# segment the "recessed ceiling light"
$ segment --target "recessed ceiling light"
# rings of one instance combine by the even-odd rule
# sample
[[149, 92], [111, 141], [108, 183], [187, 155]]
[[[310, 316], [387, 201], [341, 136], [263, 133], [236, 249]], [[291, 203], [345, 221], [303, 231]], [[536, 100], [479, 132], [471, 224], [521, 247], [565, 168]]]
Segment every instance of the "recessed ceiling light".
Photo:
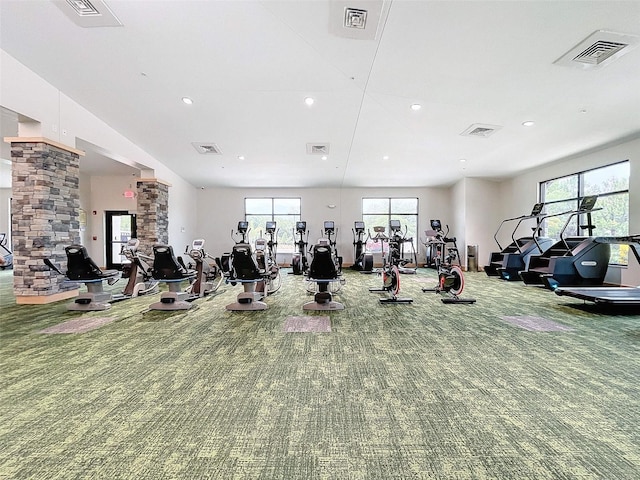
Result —
[[328, 157], [326, 155], [322, 155], [324, 156], [321, 156], [321, 160], [327, 160]]
[[314, 104], [315, 100], [311, 97], [306, 97], [304, 100], [305, 104], [308, 106], [312, 106]]
[[530, 127], [535, 125], [535, 122], [533, 121], [525, 121], [521, 124], [526, 127]]
[[413, 104], [410, 106], [411, 110], [416, 111], [420, 110], [422, 107], [422, 105], [420, 104]]
[[245, 156], [241, 155], [240, 155], [236, 158], [239, 158], [237, 159], [241, 161], [245, 160]]
[[389, 156], [387, 155], [385, 155], [381, 158], [384, 160], [389, 160]]
[[466, 158], [461, 158], [459, 159], [460, 163], [466, 163], [467, 159], [466, 161]]
[[193, 104], [193, 100], [191, 98], [187, 97], [182, 97], [182, 101], [186, 104], [188, 105], [192, 105]]

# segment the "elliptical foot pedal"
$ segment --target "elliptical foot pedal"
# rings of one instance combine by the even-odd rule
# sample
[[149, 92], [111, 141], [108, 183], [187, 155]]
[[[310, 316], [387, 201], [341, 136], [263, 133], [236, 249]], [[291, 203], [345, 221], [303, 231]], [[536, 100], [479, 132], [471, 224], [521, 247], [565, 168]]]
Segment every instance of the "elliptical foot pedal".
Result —
[[407, 298], [386, 298], [382, 299], [379, 299], [380, 303], [383, 304], [411, 304], [413, 301], [413, 299]]

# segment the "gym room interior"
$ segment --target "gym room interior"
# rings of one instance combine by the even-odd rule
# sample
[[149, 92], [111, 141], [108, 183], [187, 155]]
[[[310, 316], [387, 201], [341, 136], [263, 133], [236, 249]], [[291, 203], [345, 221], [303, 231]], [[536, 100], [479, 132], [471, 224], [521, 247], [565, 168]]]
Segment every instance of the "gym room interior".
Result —
[[[230, 0], [0, 0], [0, 477], [15, 479], [637, 479], [640, 475], [640, 31], [640, 1]], [[73, 277], [76, 260], [91, 270]], [[601, 256], [586, 257], [587, 245]]]

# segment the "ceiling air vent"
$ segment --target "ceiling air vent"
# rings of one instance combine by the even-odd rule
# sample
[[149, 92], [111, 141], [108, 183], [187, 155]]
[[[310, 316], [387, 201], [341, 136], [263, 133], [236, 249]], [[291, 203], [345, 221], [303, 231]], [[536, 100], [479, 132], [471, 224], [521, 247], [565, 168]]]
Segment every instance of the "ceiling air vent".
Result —
[[76, 12], [80, 16], [97, 16], [101, 15], [99, 11], [95, 8], [93, 4], [87, 0], [67, 0], [67, 2]]
[[639, 36], [625, 34], [601, 30], [598, 30], [577, 45], [564, 55], [555, 61], [554, 64], [584, 69], [590, 69], [600, 67], [609, 63], [613, 60], [627, 53], [635, 47], [638, 42]]
[[63, 11], [65, 15], [77, 25], [84, 28], [97, 27], [105, 27], [122, 26], [122, 24], [105, 2], [104, 0], [53, 0], [55, 5]]
[[347, 28], [363, 29], [366, 27], [367, 11], [360, 9], [345, 7], [344, 27]]
[[484, 124], [474, 124], [460, 134], [464, 136], [469, 136], [480, 137], [484, 138], [488, 137], [503, 127], [500, 126]]
[[316, 155], [329, 155], [329, 143], [308, 143], [306, 147], [307, 150], [307, 154]]
[[192, 144], [197, 151], [201, 154], [206, 154], [221, 155], [222, 151], [219, 148], [215, 143], [205, 142], [194, 142]]

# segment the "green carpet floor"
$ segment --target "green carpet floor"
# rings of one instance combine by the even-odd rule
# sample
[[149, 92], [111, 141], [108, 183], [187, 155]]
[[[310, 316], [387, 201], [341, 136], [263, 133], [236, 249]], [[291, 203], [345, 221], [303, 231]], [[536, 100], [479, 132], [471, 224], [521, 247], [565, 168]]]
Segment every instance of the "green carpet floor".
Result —
[[[507, 283], [480, 273], [468, 274], [465, 295], [478, 299], [476, 305], [444, 305], [434, 293], [421, 293], [421, 287], [433, 285], [436, 273], [422, 269], [417, 276], [403, 276], [403, 296], [413, 297], [414, 304], [382, 306], [368, 288], [380, 285], [380, 278], [346, 271], [346, 284], [337, 299], [345, 304], [345, 311], [310, 314], [330, 316], [331, 333], [287, 333], [282, 330], [287, 317], [306, 315], [300, 306], [309, 300], [301, 277], [285, 276], [281, 290], [267, 299], [268, 311], [235, 313], [225, 311], [241, 288], [223, 285], [216, 295], [197, 301], [191, 311], [166, 313], [146, 310], [157, 297], [142, 297], [113, 305], [107, 312], [67, 312], [64, 302], [40, 306], [17, 306], [11, 292], [11, 272], [0, 272], [0, 479], [495, 479], [640, 479], [640, 314], [612, 315], [573, 307], [582, 303], [518, 283]], [[78, 317], [115, 319], [90, 332], [74, 334], [42, 334], [41, 330]], [[503, 317], [539, 317], [567, 328], [556, 331], [530, 331], [506, 321]]]

